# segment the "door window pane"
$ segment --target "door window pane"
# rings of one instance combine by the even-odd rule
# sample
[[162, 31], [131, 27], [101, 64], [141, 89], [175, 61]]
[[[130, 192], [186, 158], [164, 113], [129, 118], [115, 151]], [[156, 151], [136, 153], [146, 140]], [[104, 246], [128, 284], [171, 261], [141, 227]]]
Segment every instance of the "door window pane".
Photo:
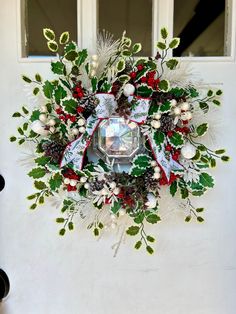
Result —
[[77, 41], [77, 0], [22, 0], [23, 29], [23, 38], [25, 38], [25, 42], [22, 47], [23, 53], [23, 57], [34, 56], [47, 56], [51, 54], [48, 49], [45, 38], [43, 36], [42, 28], [50, 28], [54, 30], [58, 37], [63, 31], [69, 31], [72, 40]]
[[127, 36], [131, 38], [133, 42], [139, 42], [143, 45], [143, 49], [140, 54], [144, 56], [148, 56], [152, 54], [152, 0], [98, 0], [98, 23], [99, 31], [102, 31], [104, 29], [114, 35], [115, 40], [116, 39], [121, 37], [124, 30], [126, 30]]
[[174, 35], [181, 38], [180, 46], [174, 51], [174, 56], [222, 56], [227, 55], [225, 44], [226, 40], [225, 35], [225, 0], [174, 0]]

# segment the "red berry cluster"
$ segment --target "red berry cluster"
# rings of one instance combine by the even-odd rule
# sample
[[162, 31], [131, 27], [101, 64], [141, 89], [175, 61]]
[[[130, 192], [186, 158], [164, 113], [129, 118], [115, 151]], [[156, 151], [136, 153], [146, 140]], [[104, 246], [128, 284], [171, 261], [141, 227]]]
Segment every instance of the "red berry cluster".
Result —
[[156, 73], [156, 71], [151, 71], [147, 73], [147, 75], [141, 78], [141, 83], [148, 83], [146, 84], [152, 88], [152, 89], [157, 90], [159, 85], [160, 80], [159, 78], [157, 79], [154, 78]]
[[81, 85], [81, 82], [78, 82], [74, 87], [72, 91], [73, 91], [73, 97], [77, 99], [80, 99], [84, 97], [84, 93], [83, 89]]
[[[72, 179], [77, 180], [79, 180], [80, 177], [71, 169], [67, 169], [63, 174], [64, 178]], [[68, 192], [75, 191], [77, 190], [76, 186], [73, 186], [69, 184], [67, 184], [67, 190]]]
[[172, 183], [178, 179], [178, 175], [176, 175], [173, 173], [170, 174], [170, 177], [169, 182], [167, 179], [165, 175], [164, 174], [163, 172], [162, 175], [162, 176], [160, 180], [159, 179], [159, 184], [162, 185], [171, 185]]
[[67, 114], [63, 111], [61, 107], [59, 108], [58, 108], [55, 110], [58, 115], [59, 115], [59, 119], [63, 121], [71, 120], [69, 121], [73, 122], [76, 122], [77, 118], [76, 115]]

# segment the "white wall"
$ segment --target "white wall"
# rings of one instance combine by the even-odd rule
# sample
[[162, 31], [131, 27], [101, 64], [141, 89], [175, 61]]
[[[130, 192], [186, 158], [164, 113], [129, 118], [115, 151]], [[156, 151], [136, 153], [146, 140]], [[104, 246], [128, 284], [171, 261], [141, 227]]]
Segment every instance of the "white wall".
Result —
[[[235, 238], [236, 234], [235, 173], [235, 158], [227, 165], [220, 165], [214, 172], [217, 183], [217, 187], [198, 202], [200, 206], [204, 204], [207, 208], [204, 224], [185, 224], [181, 212], [175, 211], [170, 215], [166, 215], [163, 222], [151, 230], [158, 238], [155, 255], [151, 257], [142, 252], [132, 251], [133, 239], [127, 239], [126, 244], [122, 246], [117, 257], [113, 258], [111, 247], [115, 240], [115, 236], [107, 236], [98, 243], [89, 232], [77, 229], [63, 238], [57, 236], [58, 227], [54, 221], [58, 214], [54, 208], [47, 206], [41, 208], [34, 212], [27, 210], [29, 204], [25, 197], [32, 192], [32, 183], [26, 175], [26, 170], [18, 165], [17, 160], [22, 157], [19, 147], [9, 143], [8, 138], [14, 133], [17, 122], [10, 118], [12, 113], [28, 100], [23, 91], [19, 74], [41, 72], [45, 78], [49, 70], [49, 64], [27, 64], [17, 62], [16, 13], [15, 0], [0, 0], [0, 96], [0, 171], [6, 179], [6, 188], [0, 195], [0, 266], [8, 273], [11, 283], [10, 295], [0, 306], [0, 314], [11, 314], [134, 314], [234, 314], [236, 303], [236, 253]], [[207, 82], [224, 83], [224, 103], [219, 117], [222, 121], [222, 128], [218, 138], [218, 147], [225, 146], [232, 157], [235, 153], [236, 115], [235, 91], [236, 87], [236, 63], [205, 63], [195, 65]]]

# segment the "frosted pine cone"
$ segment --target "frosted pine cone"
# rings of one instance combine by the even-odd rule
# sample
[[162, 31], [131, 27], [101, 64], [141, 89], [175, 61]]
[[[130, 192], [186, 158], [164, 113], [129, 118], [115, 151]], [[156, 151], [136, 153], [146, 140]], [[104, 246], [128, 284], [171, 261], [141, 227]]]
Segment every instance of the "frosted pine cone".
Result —
[[173, 119], [170, 115], [166, 114], [164, 114], [162, 115], [160, 120], [161, 124], [160, 130], [163, 132], [167, 132], [173, 130], [175, 126], [173, 120]]

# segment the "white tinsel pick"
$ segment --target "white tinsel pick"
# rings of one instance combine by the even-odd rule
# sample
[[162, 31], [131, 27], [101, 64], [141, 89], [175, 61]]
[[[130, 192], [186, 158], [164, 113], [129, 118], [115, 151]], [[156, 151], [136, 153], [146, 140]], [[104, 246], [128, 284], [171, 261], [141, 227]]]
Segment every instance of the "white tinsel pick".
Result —
[[98, 33], [97, 38], [97, 51], [98, 61], [97, 59], [98, 66], [96, 70], [96, 77], [100, 77], [103, 73], [109, 60], [111, 60], [116, 56], [118, 45], [119, 47], [120, 41], [121, 40], [114, 40], [113, 35], [112, 35], [108, 32], [104, 30], [100, 33]]

